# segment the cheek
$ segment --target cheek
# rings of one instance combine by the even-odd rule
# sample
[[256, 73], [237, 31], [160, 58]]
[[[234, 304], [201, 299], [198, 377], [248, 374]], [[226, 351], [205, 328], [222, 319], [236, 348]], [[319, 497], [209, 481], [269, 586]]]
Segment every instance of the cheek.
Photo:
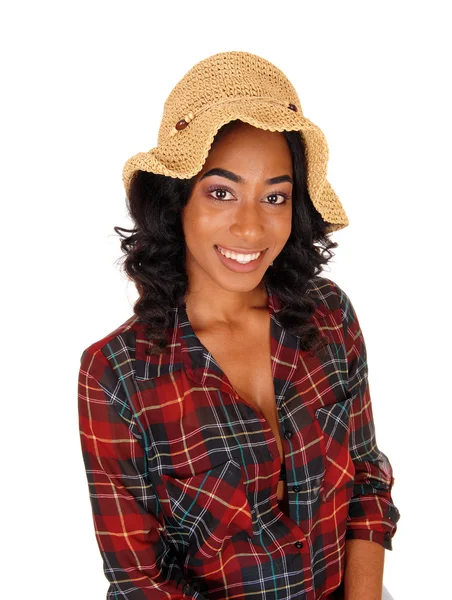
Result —
[[291, 233], [292, 225], [292, 219], [290, 214], [286, 218], [276, 219], [272, 221], [272, 225], [271, 227], [274, 238], [277, 239], [279, 246], [283, 247], [289, 238]]
[[182, 221], [183, 229], [186, 239], [197, 239], [201, 244], [211, 238], [215, 237], [216, 226], [214, 220], [206, 216], [202, 216], [198, 214], [195, 218], [190, 218], [190, 216]]
[[182, 215], [182, 227], [187, 245], [193, 253], [199, 248], [212, 245], [218, 242], [219, 230], [224, 228], [224, 219], [218, 219], [219, 215], [206, 210], [200, 210], [199, 206], [195, 207], [187, 206]]

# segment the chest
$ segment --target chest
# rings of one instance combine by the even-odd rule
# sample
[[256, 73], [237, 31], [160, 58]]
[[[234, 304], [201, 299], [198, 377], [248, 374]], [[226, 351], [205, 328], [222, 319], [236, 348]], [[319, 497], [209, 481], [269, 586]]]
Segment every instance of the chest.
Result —
[[207, 332], [197, 332], [196, 335], [213, 356], [220, 367], [241, 399], [258, 411], [267, 421], [277, 442], [279, 453], [282, 460], [284, 459], [284, 454], [275, 397], [275, 393], [272, 369], [270, 334], [270, 319], [268, 313], [256, 319], [249, 329], [234, 333], [211, 330]]

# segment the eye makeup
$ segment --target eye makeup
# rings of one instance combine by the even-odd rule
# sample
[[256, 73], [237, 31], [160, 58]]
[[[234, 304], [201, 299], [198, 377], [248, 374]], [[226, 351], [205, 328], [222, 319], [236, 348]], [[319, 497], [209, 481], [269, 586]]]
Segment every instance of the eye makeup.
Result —
[[[218, 202], [223, 203], [231, 201], [226, 199], [215, 198], [212, 194], [216, 191], [223, 191], [228, 193], [234, 195], [232, 191], [226, 187], [222, 185], [214, 185], [209, 187], [206, 191], [209, 196], [214, 202]], [[284, 200], [283, 202], [275, 203], [267, 202], [272, 206], [278, 206], [285, 205], [291, 197], [290, 195], [284, 192], [280, 191], [274, 191], [269, 194], [265, 197], [274, 196], [282, 196]]]

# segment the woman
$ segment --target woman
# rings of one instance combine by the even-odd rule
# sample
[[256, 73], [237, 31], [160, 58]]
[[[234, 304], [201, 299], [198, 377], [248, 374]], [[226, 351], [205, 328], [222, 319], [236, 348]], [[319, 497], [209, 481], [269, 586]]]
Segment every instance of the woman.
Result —
[[390, 549], [399, 514], [391, 499], [392, 466], [376, 444], [368, 381], [365, 343], [353, 305], [345, 292], [331, 280], [319, 275], [336, 245], [326, 235], [349, 224], [342, 205], [326, 179], [327, 145], [321, 130], [303, 116], [297, 94], [285, 75], [267, 60], [242, 51], [216, 54], [195, 65], [175, 87], [166, 101], [156, 149], [133, 156], [124, 166], [123, 177], [134, 228], [122, 241], [127, 275], [134, 281], [140, 294], [131, 318], [82, 353], [79, 377], [80, 431], [97, 539], [110, 585], [107, 598], [305, 599], [340, 598], [365, 600], [382, 596], [384, 549]]

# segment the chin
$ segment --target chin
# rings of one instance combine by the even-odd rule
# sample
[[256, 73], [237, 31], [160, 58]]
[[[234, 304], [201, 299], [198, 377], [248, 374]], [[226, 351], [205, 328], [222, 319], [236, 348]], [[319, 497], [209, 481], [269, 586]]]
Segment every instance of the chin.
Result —
[[240, 281], [240, 278], [233, 274], [231, 278], [223, 278], [219, 279], [218, 277], [213, 278], [217, 285], [225, 290], [232, 292], [241, 292], [245, 293], [253, 290], [260, 285], [262, 281], [262, 277], [257, 276], [255, 273], [253, 277], [248, 276], [246, 281], [244, 280]]

